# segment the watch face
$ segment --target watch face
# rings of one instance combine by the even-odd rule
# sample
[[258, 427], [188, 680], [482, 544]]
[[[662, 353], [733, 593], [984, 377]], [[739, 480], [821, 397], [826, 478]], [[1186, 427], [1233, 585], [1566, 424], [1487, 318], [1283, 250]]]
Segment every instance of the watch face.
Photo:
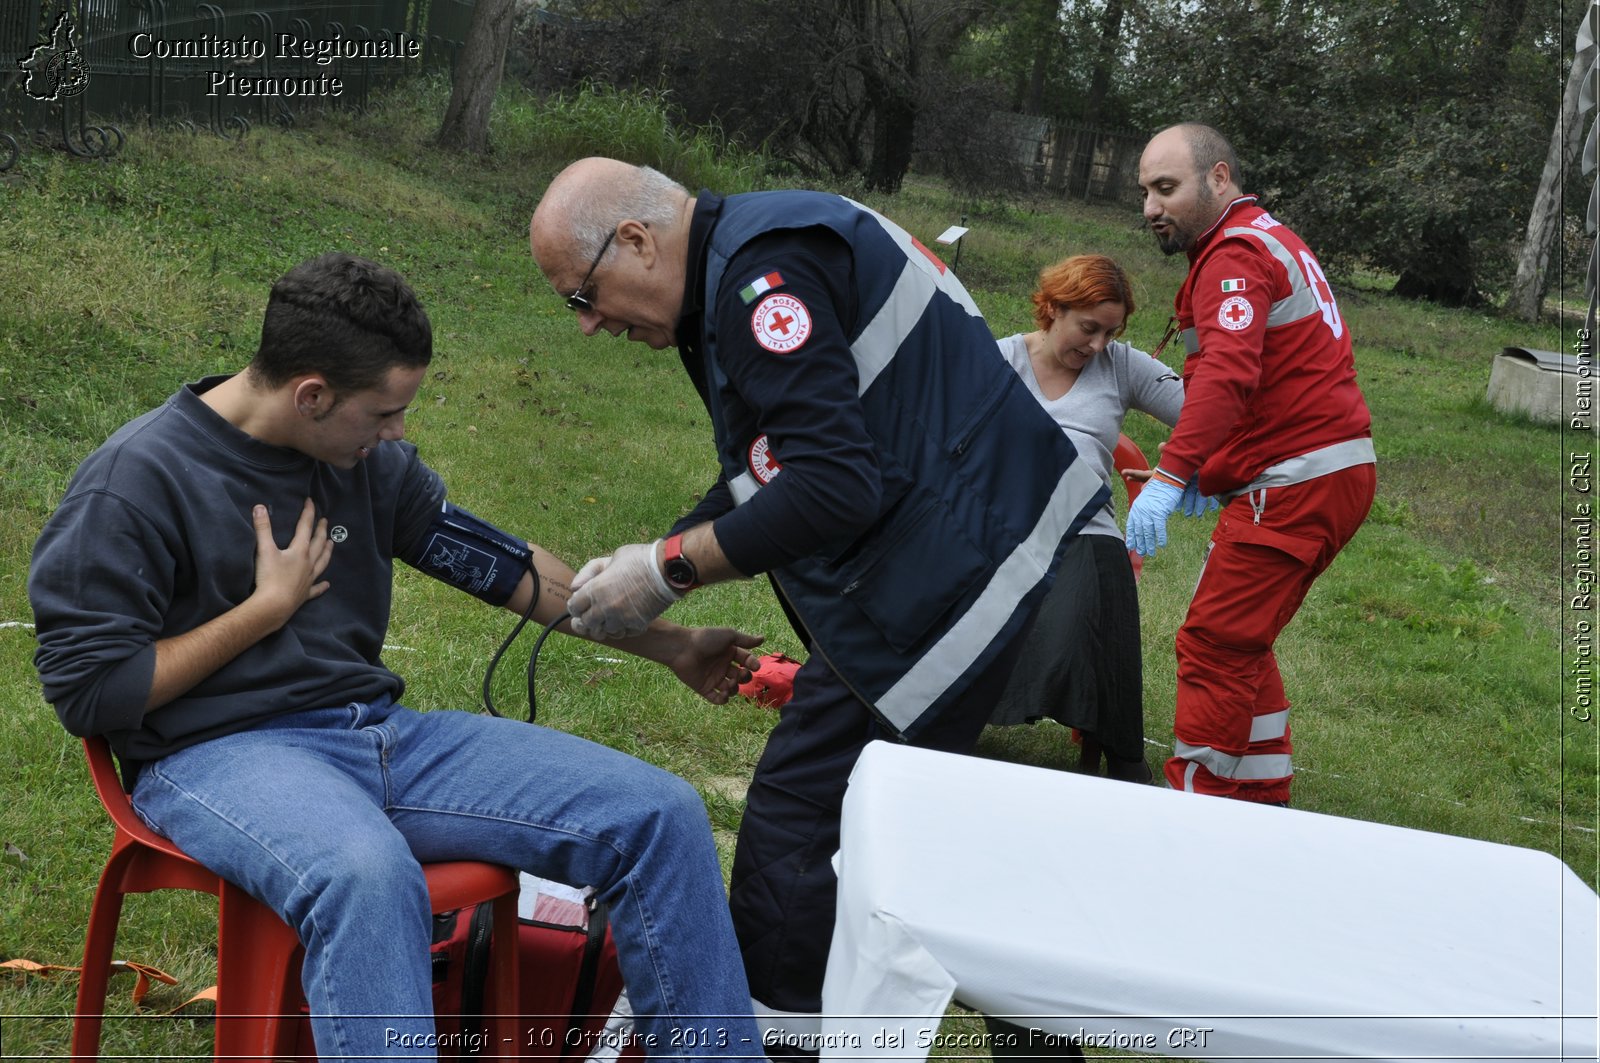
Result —
[[664, 574], [669, 585], [680, 590], [686, 590], [695, 586], [697, 582], [697, 572], [693, 564], [685, 558], [679, 557], [665, 561]]

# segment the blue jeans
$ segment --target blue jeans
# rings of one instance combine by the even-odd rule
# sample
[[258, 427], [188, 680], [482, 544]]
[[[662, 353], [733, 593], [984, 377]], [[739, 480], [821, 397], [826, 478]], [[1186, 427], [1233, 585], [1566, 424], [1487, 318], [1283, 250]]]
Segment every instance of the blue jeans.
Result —
[[321, 1058], [418, 1057], [433, 1031], [430, 959], [431, 915], [420, 862], [469, 859], [503, 863], [553, 880], [594, 887], [606, 902], [639, 1035], [654, 1035], [653, 1058], [760, 1057], [762, 1052], [705, 808], [693, 787], [671, 774], [609, 748], [525, 722], [452, 711], [420, 713], [386, 701], [298, 712], [182, 750], [143, 767], [131, 798], [141, 817], [197, 860], [267, 904], [296, 929], [306, 949], [302, 977]]

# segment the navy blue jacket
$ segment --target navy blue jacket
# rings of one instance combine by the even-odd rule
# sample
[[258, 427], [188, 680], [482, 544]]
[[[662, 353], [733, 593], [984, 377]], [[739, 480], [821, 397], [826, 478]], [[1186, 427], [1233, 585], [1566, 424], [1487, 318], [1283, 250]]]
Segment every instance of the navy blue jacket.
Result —
[[741, 572], [770, 572], [826, 663], [892, 728], [909, 739], [958, 701], [968, 681], [1018, 635], [1053, 575], [1063, 541], [1106, 501], [1104, 486], [1002, 358], [981, 315], [953, 274], [905, 231], [860, 204], [823, 192], [770, 192], [699, 200], [691, 240], [690, 274], [698, 280], [679, 334], [682, 353], [711, 414], [722, 474], [718, 487], [683, 525], [715, 517], [719, 545]]

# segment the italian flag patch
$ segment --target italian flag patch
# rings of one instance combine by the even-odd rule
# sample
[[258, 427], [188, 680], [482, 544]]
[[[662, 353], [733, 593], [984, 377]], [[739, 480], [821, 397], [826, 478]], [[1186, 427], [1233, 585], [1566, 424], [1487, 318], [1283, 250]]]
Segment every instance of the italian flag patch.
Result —
[[1247, 282], [1243, 279], [1229, 279], [1221, 281], [1221, 291], [1224, 293], [1237, 292], [1245, 290]]
[[753, 281], [739, 292], [740, 298], [747, 306], [763, 294], [772, 289], [780, 286], [784, 283], [779, 273], [773, 271]]

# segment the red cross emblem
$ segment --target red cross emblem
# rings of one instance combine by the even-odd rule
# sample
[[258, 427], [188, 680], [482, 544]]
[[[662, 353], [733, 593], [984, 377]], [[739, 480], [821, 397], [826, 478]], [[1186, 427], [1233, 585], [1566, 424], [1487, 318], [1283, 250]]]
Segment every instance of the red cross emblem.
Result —
[[1242, 296], [1232, 296], [1222, 302], [1218, 312], [1218, 324], [1231, 331], [1241, 331], [1250, 326], [1254, 316], [1254, 309], [1247, 299]]
[[748, 457], [748, 467], [757, 481], [764, 485], [770, 482], [781, 470], [781, 465], [772, 453], [768, 436], [764, 432], [750, 445]]
[[812, 327], [809, 311], [799, 299], [787, 294], [773, 294], [762, 300], [754, 309], [751, 320], [751, 327], [754, 338], [764, 349], [777, 354], [789, 354], [799, 349], [809, 337]]

